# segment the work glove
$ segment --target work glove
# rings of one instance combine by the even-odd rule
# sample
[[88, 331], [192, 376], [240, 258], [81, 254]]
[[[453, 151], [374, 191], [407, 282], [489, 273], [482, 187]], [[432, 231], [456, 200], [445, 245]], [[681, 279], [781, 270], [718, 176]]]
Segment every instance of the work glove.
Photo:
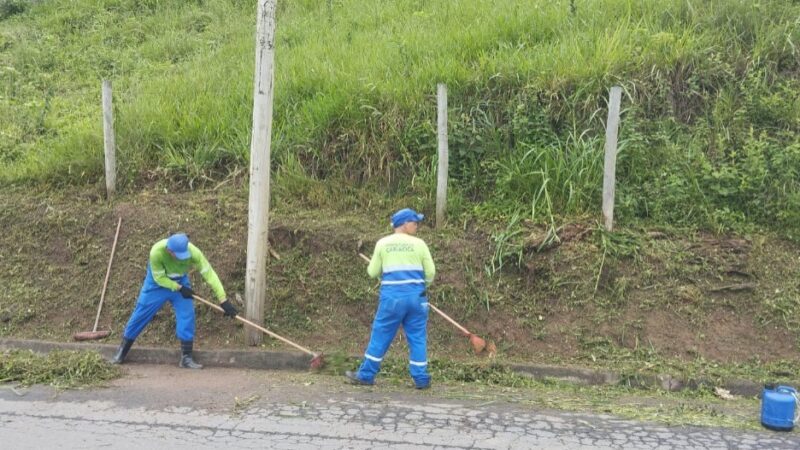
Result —
[[220, 306], [223, 308], [224, 312], [224, 316], [232, 318], [237, 316], [238, 315], [238, 311], [237, 310], [229, 300], [225, 300]]
[[192, 289], [190, 287], [186, 286], [181, 286], [179, 291], [183, 297], [188, 299], [192, 298], [194, 294]]

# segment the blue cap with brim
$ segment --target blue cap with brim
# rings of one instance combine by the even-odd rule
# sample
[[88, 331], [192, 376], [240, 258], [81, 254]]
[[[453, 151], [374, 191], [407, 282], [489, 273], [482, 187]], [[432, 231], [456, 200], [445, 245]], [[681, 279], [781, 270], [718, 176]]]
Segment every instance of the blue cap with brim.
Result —
[[420, 214], [413, 210], [409, 208], [405, 208], [398, 211], [392, 215], [391, 220], [393, 228], [397, 228], [408, 222], [419, 222], [424, 219], [424, 215]]
[[191, 254], [188, 248], [189, 240], [188, 236], [183, 233], [179, 233], [173, 235], [168, 238], [167, 243], [167, 249], [173, 253], [177, 259], [181, 260], [185, 260], [191, 258]]

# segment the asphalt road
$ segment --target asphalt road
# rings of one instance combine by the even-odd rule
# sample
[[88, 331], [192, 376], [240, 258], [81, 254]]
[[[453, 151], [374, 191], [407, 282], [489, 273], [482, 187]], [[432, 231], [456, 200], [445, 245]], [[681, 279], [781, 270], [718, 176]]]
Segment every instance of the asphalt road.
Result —
[[191, 448], [362, 449], [382, 448], [403, 449], [473, 449], [539, 448], [544, 449], [800, 449], [800, 433], [745, 432], [714, 428], [672, 427], [637, 422], [604, 415], [581, 414], [535, 409], [520, 404], [447, 400], [437, 397], [435, 390], [424, 392], [401, 388], [385, 390], [349, 386], [332, 377], [276, 372], [224, 369], [184, 370], [166, 366], [127, 365], [128, 375], [105, 388], [58, 392], [50, 388], [14, 389], [7, 385], [0, 389], [0, 442], [4, 449], [72, 448]]

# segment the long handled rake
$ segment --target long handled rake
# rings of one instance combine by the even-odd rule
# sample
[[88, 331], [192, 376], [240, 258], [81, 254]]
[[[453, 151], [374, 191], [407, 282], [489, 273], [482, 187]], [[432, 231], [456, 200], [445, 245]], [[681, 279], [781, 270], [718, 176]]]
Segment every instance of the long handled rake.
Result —
[[[434, 311], [461, 331], [469, 340], [475, 354], [479, 354], [484, 351], [487, 347], [486, 341], [480, 337], [472, 333], [431, 303], [427, 303]], [[496, 347], [494, 343], [490, 342], [488, 345], [488, 352], [491, 357], [496, 353]], [[358, 255], [368, 263], [370, 262], [370, 258], [362, 253], [358, 252]]]
[[[248, 320], [237, 314], [234, 318], [260, 331], [293, 347], [313, 357], [310, 363], [310, 368], [315, 370], [320, 369], [324, 366], [325, 362], [323, 353], [316, 353], [279, 335]], [[194, 294], [193, 298], [211, 307], [216, 310], [224, 313], [223, 308], [207, 300]]]
[[485, 340], [474, 334], [469, 331], [435, 306], [429, 302], [429, 305], [434, 311], [461, 331], [469, 340], [471, 344], [476, 355], [481, 353], [487, 346], [487, 344]]
[[96, 317], [92, 331], [77, 332], [73, 335], [73, 339], [78, 341], [89, 340], [95, 340], [105, 338], [110, 334], [110, 330], [104, 330], [98, 331], [97, 328], [104, 301], [104, 297], [109, 279], [110, 273], [120, 229], [122, 219], [120, 216], [118, 223], [107, 268], [107, 270], [103, 286], [97, 312]]

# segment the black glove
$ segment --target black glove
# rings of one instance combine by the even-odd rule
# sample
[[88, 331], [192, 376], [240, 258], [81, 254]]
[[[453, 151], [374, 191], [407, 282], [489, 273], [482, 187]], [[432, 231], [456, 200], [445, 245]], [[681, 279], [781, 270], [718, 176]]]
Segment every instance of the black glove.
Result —
[[186, 286], [181, 286], [180, 290], [179, 291], [183, 297], [188, 299], [193, 297], [194, 294], [192, 289], [190, 287]]
[[232, 318], [237, 316], [238, 315], [238, 311], [237, 310], [229, 300], [225, 300], [220, 306], [223, 308], [224, 312], [224, 316]]

